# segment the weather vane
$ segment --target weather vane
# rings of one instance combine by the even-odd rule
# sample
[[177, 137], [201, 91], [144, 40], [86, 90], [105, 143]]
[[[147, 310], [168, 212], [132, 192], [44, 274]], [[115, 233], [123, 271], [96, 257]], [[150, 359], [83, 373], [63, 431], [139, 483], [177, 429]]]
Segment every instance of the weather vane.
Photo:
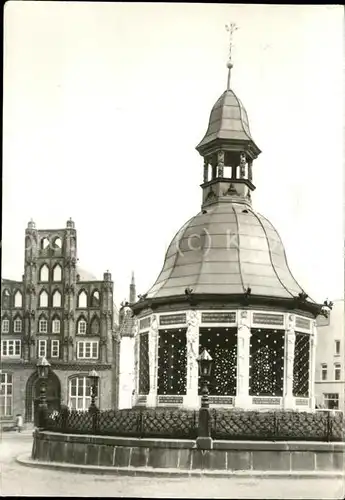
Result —
[[232, 23], [224, 25], [226, 29], [229, 33], [229, 59], [227, 63], [228, 70], [228, 75], [227, 90], [230, 90], [230, 86], [231, 70], [233, 66], [232, 59], [232, 58], [233, 36], [235, 31], [239, 29], [239, 27], [235, 24], [237, 23]]

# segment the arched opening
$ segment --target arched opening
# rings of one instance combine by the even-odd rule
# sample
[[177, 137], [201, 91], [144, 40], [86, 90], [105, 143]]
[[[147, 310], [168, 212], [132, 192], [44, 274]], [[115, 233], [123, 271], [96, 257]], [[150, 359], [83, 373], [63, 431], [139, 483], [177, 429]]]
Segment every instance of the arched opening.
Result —
[[45, 237], [41, 239], [40, 246], [42, 250], [47, 249], [49, 246], [49, 239], [46, 237]]
[[[29, 378], [26, 385], [25, 412], [25, 422], [34, 422], [36, 426], [37, 424], [38, 407], [40, 399], [40, 381], [38, 377], [37, 372], [33, 372]], [[61, 386], [59, 378], [54, 372], [50, 371], [47, 382], [47, 390], [46, 395], [48, 411], [57, 410], [60, 408], [61, 400]]]
[[91, 297], [91, 307], [99, 307], [100, 303], [100, 297], [99, 292], [98, 290], [94, 290]]
[[5, 289], [3, 292], [2, 297], [2, 308], [3, 310], [9, 308], [10, 306], [10, 294], [9, 290]]
[[62, 247], [62, 242], [60, 237], [56, 237], [53, 242], [53, 247], [56, 249], [61, 249]]
[[91, 322], [90, 328], [91, 332], [91, 335], [98, 335], [100, 332], [100, 328], [99, 319], [96, 317], [94, 317]]
[[81, 291], [78, 296], [78, 303], [77, 307], [80, 308], [86, 308], [87, 306], [87, 295], [85, 291]]
[[22, 307], [22, 294], [19, 290], [15, 293], [14, 300], [14, 306], [20, 308]]
[[53, 281], [58, 281], [60, 282], [62, 278], [62, 270], [60, 265], [58, 264], [54, 267], [53, 272]]
[[48, 295], [46, 291], [44, 290], [40, 293], [39, 298], [39, 307], [48, 307]]
[[40, 269], [39, 276], [39, 280], [43, 282], [49, 281], [49, 269], [47, 265], [45, 264], [44, 263]]
[[57, 289], [53, 294], [53, 307], [61, 307], [61, 294]]

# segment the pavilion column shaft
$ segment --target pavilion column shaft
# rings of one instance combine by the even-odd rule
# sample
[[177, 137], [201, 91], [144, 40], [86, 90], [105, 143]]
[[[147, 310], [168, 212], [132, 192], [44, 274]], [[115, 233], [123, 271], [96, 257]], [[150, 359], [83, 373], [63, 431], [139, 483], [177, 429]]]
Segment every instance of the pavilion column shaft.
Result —
[[237, 385], [235, 406], [241, 408], [247, 408], [251, 406], [251, 398], [249, 394], [250, 381], [249, 377], [250, 363], [250, 339], [251, 335], [249, 317], [248, 311], [239, 311], [239, 319], [237, 339]]
[[147, 406], [156, 406], [157, 402], [157, 387], [158, 365], [158, 334], [159, 336], [158, 328], [158, 324], [156, 315], [152, 315], [151, 324], [149, 332], [149, 368], [150, 386], [150, 390], [147, 399]]
[[293, 390], [293, 375], [294, 363], [295, 341], [296, 337], [295, 332], [295, 315], [290, 314], [288, 318], [288, 322], [287, 329], [285, 333], [285, 344], [284, 367], [284, 380], [285, 384], [284, 405], [284, 409], [294, 409], [295, 405], [294, 403]]
[[187, 387], [186, 396], [184, 401], [184, 405], [190, 407], [197, 408], [199, 407], [198, 384], [198, 364], [197, 359], [199, 351], [199, 328], [201, 320], [201, 315], [199, 311], [194, 311], [189, 311], [187, 318], [187, 330], [186, 334], [187, 352]]
[[309, 368], [310, 366], [309, 377], [309, 390], [310, 408], [313, 410], [315, 407], [315, 381], [316, 359], [317, 335], [316, 321], [313, 321], [312, 331], [310, 339]]

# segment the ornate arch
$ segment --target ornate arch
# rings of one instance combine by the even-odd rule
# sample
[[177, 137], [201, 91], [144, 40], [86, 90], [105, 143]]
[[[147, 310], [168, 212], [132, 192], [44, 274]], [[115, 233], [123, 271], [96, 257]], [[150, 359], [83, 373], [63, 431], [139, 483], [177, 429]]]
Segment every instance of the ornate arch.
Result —
[[[44, 308], [49, 307], [49, 294], [46, 288], [44, 286], [40, 291], [38, 297], [38, 306], [39, 308], [43, 307]], [[41, 305], [41, 297], [43, 294], [44, 292], [47, 296], [47, 305]]]
[[[83, 313], [82, 313], [77, 317], [76, 322], [76, 334], [87, 334], [88, 330], [88, 323], [86, 315]], [[79, 323], [82, 321], [84, 321], [86, 324], [85, 332], [79, 332]]]
[[[101, 299], [101, 294], [99, 289], [98, 288], [94, 288], [96, 289], [92, 290], [90, 298], [90, 306], [93, 307], [100, 307]], [[98, 294], [98, 298], [97, 296]]]
[[[23, 304], [23, 295], [22, 291], [18, 288], [16, 289], [15, 289], [13, 293], [14, 303], [14, 307], [18, 308], [22, 308]], [[20, 297], [20, 305], [16, 305], [16, 295], [17, 297], [19, 293]]]
[[[53, 266], [52, 271], [52, 278], [53, 282], [61, 282], [62, 280], [62, 268], [61, 264], [57, 263]], [[55, 274], [57, 269], [61, 270], [60, 271], [60, 274], [58, 279], [55, 278]]]
[[[38, 375], [35, 370], [30, 376], [27, 381], [26, 385], [25, 398], [25, 422], [32, 422], [33, 420], [35, 407], [37, 407], [39, 396], [39, 390]], [[48, 409], [59, 408], [61, 403], [61, 383], [59, 378], [55, 372], [50, 371], [48, 378], [47, 385], [47, 401]]]
[[[52, 292], [52, 307], [62, 307], [62, 294], [59, 288], [54, 288], [54, 290]], [[59, 294], [60, 298], [60, 305], [56, 306], [54, 304], [54, 296], [56, 296], [56, 294]]]
[[[50, 269], [47, 263], [44, 263], [40, 266], [38, 275], [40, 283], [41, 282], [45, 282], [49, 281]], [[45, 267], [47, 270], [47, 279], [42, 279], [42, 271]]]
[[[77, 299], [77, 308], [87, 308], [88, 306], [88, 299], [89, 297], [86, 289], [84, 288], [83, 288], [78, 292]], [[80, 296], [84, 294], [85, 294], [85, 298], [86, 300], [85, 305], [80, 305]]]
[[11, 307], [11, 293], [10, 289], [6, 288], [5, 288], [2, 293], [2, 309], [6, 309]]
[[89, 333], [92, 335], [99, 335], [100, 333], [100, 321], [99, 317], [95, 314], [94, 314], [90, 322], [90, 324]]

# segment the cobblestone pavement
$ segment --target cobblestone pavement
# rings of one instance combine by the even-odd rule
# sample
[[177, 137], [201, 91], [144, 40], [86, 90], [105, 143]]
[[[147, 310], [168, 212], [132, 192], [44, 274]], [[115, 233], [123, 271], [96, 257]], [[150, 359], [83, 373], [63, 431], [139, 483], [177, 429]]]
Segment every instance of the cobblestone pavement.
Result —
[[237, 477], [229, 478], [163, 478], [89, 475], [54, 470], [31, 468], [20, 465], [14, 460], [18, 455], [30, 453], [32, 442], [32, 433], [18, 434], [12, 432], [2, 434], [0, 445], [0, 462], [1, 466], [0, 487], [1, 496], [69, 496], [122, 497], [181, 498], [200, 498], [277, 499], [344, 499], [345, 488], [343, 479], [301, 479], [291, 478], [281, 479], [241, 478]]

